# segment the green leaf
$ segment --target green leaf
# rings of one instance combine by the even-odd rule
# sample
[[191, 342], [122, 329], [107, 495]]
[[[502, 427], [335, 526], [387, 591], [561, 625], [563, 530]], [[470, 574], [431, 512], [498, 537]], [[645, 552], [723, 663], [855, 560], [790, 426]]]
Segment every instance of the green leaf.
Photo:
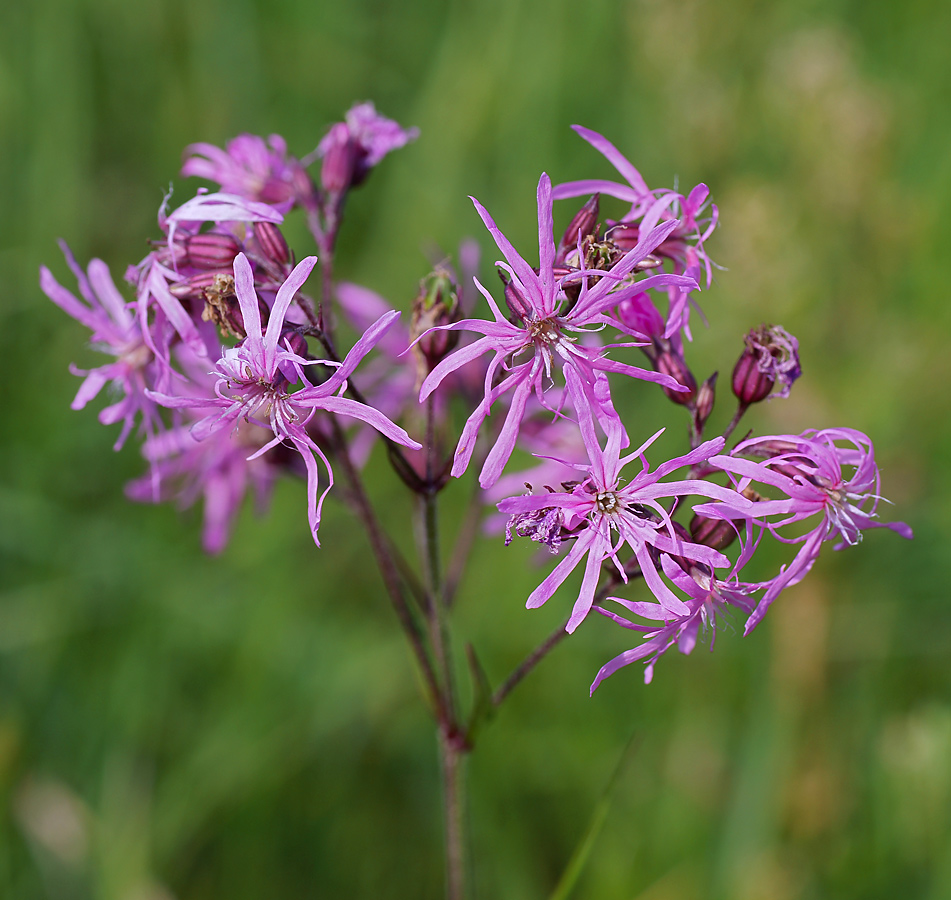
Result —
[[576, 847], [558, 883], [548, 900], [568, 900], [582, 873], [606, 820], [613, 798], [614, 789], [623, 771], [632, 757], [638, 742], [636, 732], [630, 738], [621, 753], [619, 760], [600, 797], [594, 808], [588, 827]]

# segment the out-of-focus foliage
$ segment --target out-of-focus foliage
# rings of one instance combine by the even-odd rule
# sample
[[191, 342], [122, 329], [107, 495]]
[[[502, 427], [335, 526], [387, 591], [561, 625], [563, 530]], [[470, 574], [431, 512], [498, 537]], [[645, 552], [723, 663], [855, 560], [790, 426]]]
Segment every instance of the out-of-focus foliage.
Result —
[[[338, 274], [367, 283], [407, 309], [432, 244], [449, 251], [470, 233], [494, 256], [465, 194], [478, 195], [518, 247], [534, 241], [534, 186], [542, 168], [557, 181], [612, 172], [567, 126], [577, 121], [608, 135], [656, 184], [708, 182], [723, 218], [709, 252], [724, 268], [702, 300], [712, 328], [696, 328], [695, 372], [730, 369], [748, 327], [776, 320], [800, 338], [804, 373], [789, 399], [759, 409], [749, 422], [763, 431], [851, 425], [874, 437], [889, 497], [918, 535], [911, 544], [874, 532], [859, 549], [824, 556], [810, 580], [784, 595], [751, 638], [721, 632], [716, 653], [664, 659], [648, 689], [633, 666], [586, 697], [597, 667], [624, 647], [625, 634], [591, 619], [520, 688], [486, 734], [469, 772], [476, 885], [482, 897], [544, 897], [558, 879], [631, 732], [641, 735], [576, 895], [595, 898], [938, 898], [951, 896], [951, 611], [945, 577], [951, 517], [947, 254], [951, 231], [950, 5], [919, 2], [564, 2], [560, 0], [386, 2], [37, 0], [0, 9], [0, 349], [3, 425], [0, 477], [0, 897], [146, 900], [323, 896], [422, 897], [440, 893], [440, 820], [435, 746], [402, 642], [355, 524], [331, 501], [317, 551], [307, 533], [301, 484], [283, 483], [264, 523], [243, 517], [229, 551], [213, 561], [201, 555], [196, 516], [126, 503], [121, 486], [141, 469], [132, 444], [117, 456], [92, 410], [72, 414], [69, 362], [88, 363], [85, 335], [38, 291], [40, 261], [69, 283], [54, 240], [65, 237], [81, 259], [102, 256], [117, 274], [144, 254], [163, 192], [176, 175], [183, 146], [198, 139], [220, 144], [241, 131], [285, 134], [291, 151], [303, 155], [354, 100], [373, 99], [382, 113], [421, 128], [421, 139], [386, 161], [349, 204]], [[456, 618], [498, 680], [564, 616], [570, 597], [527, 613], [522, 602], [538, 577], [522, 547], [480, 544]], [[391, 525], [402, 529], [407, 510], [400, 492], [381, 479], [379, 494]], [[680, 411], [651, 398], [645, 422], [666, 415], [677, 437]]]

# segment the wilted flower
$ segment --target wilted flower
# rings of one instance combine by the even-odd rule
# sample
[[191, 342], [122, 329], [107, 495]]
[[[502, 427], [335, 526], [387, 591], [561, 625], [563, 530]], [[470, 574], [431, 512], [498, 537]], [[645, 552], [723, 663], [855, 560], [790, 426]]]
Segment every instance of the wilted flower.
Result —
[[797, 339], [779, 326], [763, 325], [757, 329], [752, 329], [744, 338], [745, 348], [734, 368], [732, 378], [733, 393], [742, 403], [750, 404], [764, 400], [778, 383], [779, 388], [773, 396], [785, 398], [789, 395], [792, 383], [801, 376]]

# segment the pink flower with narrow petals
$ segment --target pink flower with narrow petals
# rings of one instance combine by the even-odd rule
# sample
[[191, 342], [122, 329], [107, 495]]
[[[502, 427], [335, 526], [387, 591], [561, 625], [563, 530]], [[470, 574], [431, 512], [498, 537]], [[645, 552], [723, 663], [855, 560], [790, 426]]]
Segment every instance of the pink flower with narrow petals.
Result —
[[596, 605], [595, 610], [625, 628], [643, 634], [645, 642], [613, 658], [600, 669], [590, 689], [592, 695], [602, 681], [620, 669], [642, 659], [647, 659], [644, 675], [645, 684], [652, 682], [654, 665], [675, 644], [684, 655], [692, 653], [701, 631], [710, 632], [710, 650], [714, 647], [718, 618], [727, 614], [731, 607], [749, 613], [754, 607], [748, 595], [761, 586], [741, 583], [733, 579], [721, 582], [705, 566], [691, 566], [687, 572], [667, 554], [661, 560], [664, 573], [686, 596], [687, 613], [672, 617], [669, 610], [656, 603], [630, 600], [618, 597], [609, 598], [640, 618], [655, 623], [650, 625], [641, 624]]
[[[173, 500], [182, 508], [188, 508], [200, 498], [203, 502], [202, 544], [206, 552], [218, 555], [227, 545], [234, 520], [243, 503], [246, 494], [251, 487], [259, 511], [266, 507], [280, 469], [272, 460], [272, 454], [256, 455], [257, 451], [271, 439], [271, 431], [240, 420], [231, 432], [221, 430], [197, 441], [188, 426], [178, 426], [148, 437], [143, 447], [143, 454], [150, 464], [152, 471], [126, 485], [126, 495], [137, 502], [158, 502]], [[160, 489], [154, 488], [157, 479]]]
[[657, 248], [657, 253], [675, 260], [683, 271], [688, 271], [695, 266], [704, 268], [708, 288], [712, 280], [712, 264], [704, 248], [704, 243], [714, 231], [718, 220], [718, 209], [710, 203], [708, 216], [709, 188], [703, 184], [696, 185], [686, 197], [674, 190], [651, 190], [640, 173], [611, 142], [596, 132], [575, 124], [572, 129], [602, 154], [626, 180], [627, 184], [598, 179], [589, 179], [563, 183], [554, 188], [553, 195], [556, 200], [596, 193], [603, 193], [631, 203], [631, 208], [608, 236], [622, 245], [624, 240], [638, 241], [638, 228], [630, 226], [650, 212], [658, 202], [664, 210], [663, 216], [678, 219], [678, 225]]
[[186, 158], [181, 171], [181, 175], [200, 177], [219, 184], [223, 191], [251, 200], [271, 204], [289, 206], [310, 190], [310, 181], [300, 162], [288, 154], [285, 140], [278, 134], [271, 135], [267, 140], [255, 135], [242, 134], [227, 143], [226, 148], [222, 149], [210, 143], [194, 143], [185, 149]]
[[405, 129], [396, 122], [378, 114], [372, 102], [354, 105], [346, 114], [344, 122], [334, 124], [318, 145], [314, 155], [324, 160], [320, 179], [326, 191], [337, 194], [362, 183], [372, 169], [389, 153], [416, 139], [420, 133], [418, 128]]
[[86, 371], [71, 366], [73, 374], [84, 376], [84, 380], [71, 405], [73, 409], [81, 409], [99, 394], [104, 386], [109, 385], [120, 398], [100, 412], [99, 419], [105, 425], [122, 422], [122, 428], [114, 446], [115, 451], [121, 449], [138, 418], [147, 433], [153, 432], [161, 423], [155, 403], [148, 395], [148, 388], [154, 384], [155, 360], [134, 313], [134, 306], [123, 299], [112, 279], [107, 266], [102, 260], [94, 259], [88, 265], [88, 276], [79, 266], [66, 244], [61, 241], [60, 246], [77, 281], [82, 301], [58, 283], [46, 266], [40, 267], [40, 286], [50, 299], [71, 316], [91, 330], [91, 341], [94, 348], [113, 357], [114, 362]]
[[[808, 430], [799, 435], [766, 436], [745, 441], [736, 446], [730, 456], [714, 456], [708, 463], [735, 476], [737, 491], [742, 491], [757, 483], [779, 489], [786, 496], [780, 500], [761, 499], [750, 507], [740, 506], [735, 500], [698, 506], [696, 512], [711, 517], [737, 520], [745, 518], [766, 529], [781, 542], [802, 544], [793, 560], [768, 583], [765, 594], [747, 623], [745, 633], [749, 633], [763, 618], [770, 605], [784, 589], [797, 583], [810, 571], [825, 541], [835, 539], [837, 550], [861, 541], [863, 529], [885, 527], [908, 539], [913, 536], [911, 528], [903, 522], [877, 522], [877, 509], [880, 499], [880, 477], [871, 440], [863, 433], [847, 427], [820, 430]], [[815, 516], [820, 518], [814, 528], [803, 536], [785, 537], [780, 529]], [[757, 460], [743, 459], [743, 455], [766, 458]]]
[[[303, 367], [328, 361], [306, 359], [298, 355], [284, 331], [285, 315], [297, 291], [302, 287], [317, 261], [313, 255], [300, 262], [278, 291], [265, 329], [262, 323], [250, 262], [240, 253], [234, 263], [235, 290], [244, 320], [246, 337], [238, 346], [226, 349], [217, 363], [215, 397], [181, 397], [164, 394], [151, 394], [163, 406], [208, 412], [192, 428], [192, 436], [201, 441], [224, 428], [236, 428], [241, 420], [269, 429], [273, 437], [252, 455], [252, 459], [285, 442], [301, 455], [308, 475], [308, 520], [316, 544], [323, 500], [333, 484], [333, 473], [325, 454], [307, 433], [305, 426], [318, 410], [355, 418], [371, 425], [393, 441], [417, 449], [421, 446], [379, 411], [343, 396], [349, 375], [400, 315], [395, 311], [384, 316], [368, 329], [327, 379], [318, 385], [308, 382]], [[318, 497], [318, 469], [315, 456], [321, 460], [328, 473], [328, 485]], [[304, 387], [292, 393], [292, 387], [300, 382]]]
[[479, 202], [470, 197], [506, 260], [498, 263], [511, 277], [505, 295], [518, 320], [514, 323], [503, 314], [488, 291], [476, 280], [476, 284], [488, 303], [495, 320], [466, 319], [440, 328], [479, 332], [483, 337], [453, 352], [436, 366], [421, 385], [421, 403], [449, 374], [486, 353], [493, 354], [485, 375], [485, 396], [467, 420], [455, 452], [452, 476], [462, 476], [474, 452], [477, 434], [496, 400], [511, 391], [509, 409], [497, 440], [487, 456], [479, 478], [483, 489], [495, 483], [514, 449], [526, 404], [533, 391], [545, 407], [544, 393], [557, 365], [563, 369], [568, 396], [575, 407], [593, 402], [593, 386], [597, 373], [617, 372], [664, 385], [677, 392], [682, 387], [666, 375], [617, 362], [606, 356], [606, 348], [579, 345], [577, 336], [590, 328], [599, 329], [611, 322], [604, 313], [629, 294], [672, 284], [688, 290], [697, 288], [692, 278], [664, 273], [631, 284], [626, 281], [636, 267], [677, 225], [676, 220], [645, 229], [645, 237], [608, 271], [581, 270], [581, 291], [575, 303], [568, 300], [554, 271], [555, 245], [553, 237], [551, 180], [543, 172], [537, 189], [540, 268], [537, 273], [509, 242]]
[[[723, 448], [723, 438], [708, 441], [686, 455], [670, 460], [651, 472], [643, 454], [661, 431], [625, 457], [620, 456], [623, 430], [618, 419], [603, 415], [601, 423], [608, 437], [602, 450], [595, 431], [592, 409], [586, 405], [578, 409], [579, 423], [589, 458], [585, 478], [569, 490], [507, 498], [498, 504], [499, 511], [510, 515], [512, 528], [517, 531], [522, 516], [543, 522], [537, 515], [543, 511], [555, 511], [563, 528], [576, 534], [572, 548], [528, 598], [526, 606], [533, 609], [545, 603], [578, 565], [587, 556], [581, 588], [566, 628], [572, 633], [591, 609], [603, 561], [611, 559], [626, 582], [627, 576], [617, 553], [625, 543], [633, 551], [647, 586], [670, 616], [683, 616], [691, 610], [670, 590], [658, 573], [651, 550], [665, 552], [712, 567], [728, 566], [730, 561], [718, 551], [684, 540], [676, 532], [669, 514], [659, 499], [695, 495], [726, 501], [735, 498], [735, 491], [697, 479], [662, 482], [663, 477], [680, 468], [691, 466], [715, 456]], [[642, 460], [642, 470], [624, 482], [620, 472], [633, 459]], [[599, 376], [595, 390], [602, 395], [607, 392], [606, 377]], [[544, 527], [554, 533], [550, 517], [543, 520]]]
[[[284, 463], [291, 452], [278, 447], [261, 455], [255, 455], [272, 437], [271, 430], [240, 419], [233, 430], [221, 429], [201, 440], [194, 438], [191, 429], [198, 411], [187, 409], [179, 410], [190, 420], [146, 437], [141, 453], [149, 464], [149, 472], [126, 485], [126, 495], [133, 501], [151, 503], [173, 501], [181, 508], [188, 508], [200, 500], [203, 508], [202, 544], [207, 553], [218, 554], [226, 547], [236, 517], [249, 490], [253, 493], [257, 511], [262, 512], [267, 505], [278, 475], [288, 467]], [[200, 392], [207, 398], [215, 397], [216, 377], [207, 371], [208, 359], [191, 354], [183, 343], [175, 347], [176, 362], [185, 378], [171, 378], [170, 389], [174, 391]]]

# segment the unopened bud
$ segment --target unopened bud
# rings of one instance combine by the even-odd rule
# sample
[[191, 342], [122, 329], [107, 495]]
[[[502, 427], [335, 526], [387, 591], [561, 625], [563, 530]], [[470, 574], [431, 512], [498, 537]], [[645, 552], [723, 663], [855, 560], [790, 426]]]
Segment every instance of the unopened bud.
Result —
[[564, 262], [567, 254], [576, 249], [579, 242], [587, 238], [597, 239], [599, 208], [599, 194], [594, 194], [581, 208], [572, 219], [564, 233], [556, 252], [556, 262]]
[[[617, 305], [616, 310], [618, 317], [624, 325], [639, 334], [660, 339], [664, 333], [665, 323], [663, 318], [658, 311], [647, 293], [639, 293], [625, 298]], [[654, 357], [651, 352], [649, 356]]]
[[420, 282], [420, 290], [414, 301], [410, 328], [412, 340], [418, 339], [413, 348], [423, 374], [427, 373], [453, 349], [459, 340], [458, 332], [447, 330], [430, 331], [435, 327], [448, 325], [459, 320], [458, 290], [450, 272], [446, 269], [438, 267]]
[[[612, 242], [621, 252], [625, 253], [637, 246], [641, 235], [639, 226], [631, 223], [617, 223], [606, 231], [606, 239]], [[635, 271], [641, 271], [656, 268], [662, 265], [662, 259], [655, 253], [644, 256], [635, 266]]]
[[259, 246], [264, 255], [271, 261], [280, 265], [286, 265], [290, 259], [290, 252], [287, 242], [279, 228], [271, 222], [253, 222], [253, 231]]
[[289, 329], [281, 335], [280, 343], [285, 346], [289, 345], [292, 352], [303, 358], [307, 358], [309, 350], [306, 339], [300, 332], [295, 329]]
[[702, 429], [714, 406], [715, 400], [715, 389], [718, 373], [716, 371], [703, 382], [698, 391], [696, 399], [694, 415], [695, 423], [699, 432]]
[[617, 223], [608, 230], [606, 236], [621, 249], [626, 252], [634, 248], [637, 244], [639, 240], [640, 232], [638, 225], [629, 223]]
[[730, 545], [737, 536], [736, 527], [728, 520], [707, 517], [697, 514], [691, 519], [689, 527], [690, 533], [694, 542], [721, 551]]
[[[701, 571], [705, 574], [712, 574], [712, 570], [704, 564], [692, 559], [679, 555], [671, 553], [667, 553], [670, 559], [677, 563], [684, 572], [693, 575], [697, 570]], [[678, 522], [672, 522], [674, 533], [679, 540], [685, 543], [696, 543], [692, 535], [683, 525]]]
[[520, 289], [516, 285], [507, 272], [499, 268], [498, 273], [504, 285], [504, 293], [506, 304], [518, 323], [527, 321], [531, 316], [531, 305]]
[[655, 370], [672, 378], [688, 390], [676, 391], [663, 385], [663, 390], [666, 396], [675, 403], [682, 405], [692, 405], [697, 397], [697, 386], [695, 378], [681, 355], [669, 347], [659, 350], [653, 360]]
[[230, 275], [230, 272], [222, 272], [204, 271], [191, 276], [185, 280], [169, 285], [169, 290], [172, 295], [181, 300], [191, 300], [202, 299], [205, 291], [213, 286], [218, 278], [224, 275]]
[[218, 269], [231, 267], [236, 256], [240, 251], [240, 247], [236, 240], [230, 235], [217, 233], [205, 233], [188, 236], [184, 239], [183, 244], [186, 263], [200, 269]]
[[755, 354], [745, 350], [737, 361], [732, 374], [732, 389], [734, 394], [740, 402], [747, 405], [762, 401], [770, 394], [775, 382], [768, 374], [760, 370]]
[[773, 439], [758, 441], [744, 451], [744, 455], [767, 458], [783, 454], [791, 454], [796, 452], [800, 445], [795, 442], [779, 438], [773, 438]]

